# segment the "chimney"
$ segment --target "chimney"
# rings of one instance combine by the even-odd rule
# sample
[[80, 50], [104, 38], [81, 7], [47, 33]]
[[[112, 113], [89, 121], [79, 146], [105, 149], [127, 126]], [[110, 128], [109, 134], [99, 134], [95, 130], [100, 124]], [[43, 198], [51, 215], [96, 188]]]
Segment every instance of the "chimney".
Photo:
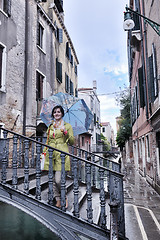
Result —
[[96, 93], [97, 88], [97, 84], [96, 80], [93, 80], [93, 89]]

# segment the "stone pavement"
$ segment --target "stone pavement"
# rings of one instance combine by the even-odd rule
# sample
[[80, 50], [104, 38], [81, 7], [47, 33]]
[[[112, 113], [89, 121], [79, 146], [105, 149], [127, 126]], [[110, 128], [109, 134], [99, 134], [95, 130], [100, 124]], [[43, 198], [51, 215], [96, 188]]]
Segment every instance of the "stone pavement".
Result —
[[131, 240], [160, 240], [160, 196], [147, 182], [144, 177], [141, 176], [131, 163], [126, 163], [123, 167], [123, 172], [125, 176], [124, 179], [124, 190], [125, 212], [126, 236]]

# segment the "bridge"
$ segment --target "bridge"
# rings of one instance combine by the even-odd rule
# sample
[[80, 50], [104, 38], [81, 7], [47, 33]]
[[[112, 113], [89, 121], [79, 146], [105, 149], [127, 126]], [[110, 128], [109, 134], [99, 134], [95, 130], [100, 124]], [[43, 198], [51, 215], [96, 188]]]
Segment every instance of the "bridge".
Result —
[[[120, 173], [120, 164], [114, 161], [72, 146], [69, 153], [67, 153], [51, 147], [43, 143], [42, 139], [38, 138], [34, 139], [16, 133], [7, 129], [1, 128], [3, 132], [3, 138], [0, 138], [0, 162], [1, 172], [0, 195], [0, 201], [10, 204], [20, 209], [35, 218], [47, 227], [63, 240], [78, 240], [83, 238], [99, 240], [126, 239], [125, 234], [124, 202], [123, 187], [123, 174]], [[53, 188], [53, 176], [52, 155], [55, 150], [61, 152], [61, 161], [62, 165], [61, 178], [61, 209], [57, 208], [55, 204]], [[40, 157], [43, 147], [48, 147], [49, 155], [49, 171], [41, 171], [40, 166]], [[71, 161], [71, 170], [67, 175], [65, 172], [65, 156], [69, 154]], [[70, 201], [66, 210], [66, 195]]]

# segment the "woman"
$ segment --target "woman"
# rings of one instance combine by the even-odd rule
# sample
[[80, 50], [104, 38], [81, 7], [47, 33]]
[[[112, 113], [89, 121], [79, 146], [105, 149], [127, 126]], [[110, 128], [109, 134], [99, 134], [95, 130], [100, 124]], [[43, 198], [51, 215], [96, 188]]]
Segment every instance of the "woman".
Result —
[[[74, 142], [74, 139], [72, 126], [70, 124], [63, 121], [64, 111], [62, 107], [58, 105], [54, 107], [52, 111], [52, 115], [54, 119], [52, 124], [48, 127], [47, 132], [48, 139], [47, 141], [47, 145], [49, 145], [52, 147], [56, 148], [65, 152], [69, 152], [68, 145], [67, 146], [68, 142], [71, 146]], [[54, 151], [53, 154], [53, 169], [54, 173], [53, 186], [54, 196], [56, 200], [56, 207], [61, 207], [60, 192], [61, 194], [61, 161], [60, 152]], [[70, 160], [69, 156], [65, 156], [65, 169], [66, 171], [70, 171]], [[49, 168], [49, 155], [47, 150], [46, 157], [44, 166], [44, 170], [48, 170]], [[68, 207], [68, 203], [66, 199], [66, 208]]]

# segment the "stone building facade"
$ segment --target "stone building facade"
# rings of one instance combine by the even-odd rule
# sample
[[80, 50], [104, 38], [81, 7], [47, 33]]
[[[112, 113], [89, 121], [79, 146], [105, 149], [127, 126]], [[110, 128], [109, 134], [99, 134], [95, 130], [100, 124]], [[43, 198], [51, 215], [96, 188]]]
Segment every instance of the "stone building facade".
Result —
[[[152, 26], [142, 18], [134, 14], [132, 15], [136, 26], [128, 34], [128, 53], [129, 71], [131, 94], [131, 107], [132, 129], [133, 151], [135, 165], [143, 176], [155, 187], [158, 192], [160, 192], [160, 143], [160, 104], [160, 85], [159, 81], [160, 71], [160, 45], [159, 36]], [[144, 16], [160, 24], [160, 7], [158, 1], [130, 0], [130, 8]]]
[[[81, 135], [80, 138], [83, 138], [84, 136], [85, 142], [86, 140], [89, 144], [89, 145], [88, 149], [91, 151], [96, 151], [96, 147], [100, 138], [101, 129], [100, 120], [100, 100], [98, 99], [97, 92], [97, 83], [95, 79], [93, 82], [93, 87], [91, 88], [79, 88], [78, 90], [78, 94], [79, 98], [84, 99], [87, 105], [91, 111], [94, 117], [94, 119], [93, 119], [88, 132], [88, 136]], [[80, 139], [80, 142], [83, 142], [82, 139]], [[90, 138], [90, 140], [87, 139]], [[87, 143], [86, 147], [88, 145]]]
[[77, 96], [78, 79], [77, 68], [79, 62], [72, 42], [68, 32], [64, 24], [64, 18], [63, 1], [59, 0], [46, 1], [26, 0], [20, 0], [8, 1], [1, 0], [0, 3], [0, 125], [8, 129], [31, 136], [37, 133], [41, 135], [45, 129], [45, 127], [39, 116], [42, 100], [58, 92], [65, 92]]

